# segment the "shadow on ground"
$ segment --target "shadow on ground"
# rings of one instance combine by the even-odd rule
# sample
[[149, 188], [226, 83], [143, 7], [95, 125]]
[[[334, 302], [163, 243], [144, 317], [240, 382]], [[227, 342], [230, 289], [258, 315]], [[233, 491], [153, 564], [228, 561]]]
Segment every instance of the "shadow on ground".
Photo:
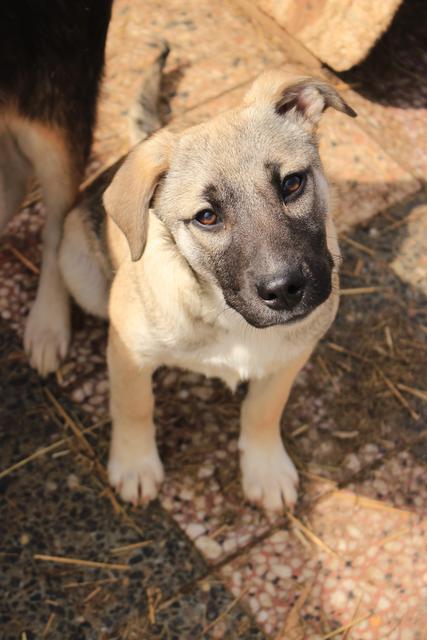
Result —
[[425, 25], [427, 24], [427, 4], [422, 0], [404, 0], [397, 12], [389, 28], [377, 42], [366, 58], [358, 65], [348, 71], [336, 74], [369, 100], [387, 106], [418, 108], [425, 108], [427, 104], [427, 41]]

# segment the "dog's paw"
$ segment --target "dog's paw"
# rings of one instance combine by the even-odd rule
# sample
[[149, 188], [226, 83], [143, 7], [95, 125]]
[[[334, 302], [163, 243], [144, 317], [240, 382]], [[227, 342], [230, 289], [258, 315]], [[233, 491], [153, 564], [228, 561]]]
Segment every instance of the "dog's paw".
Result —
[[285, 505], [292, 510], [297, 500], [298, 474], [293, 463], [281, 443], [275, 448], [261, 448], [249, 445], [241, 446], [241, 464], [243, 491], [247, 499], [269, 512], [282, 512]]
[[24, 335], [24, 347], [32, 367], [36, 369], [40, 375], [45, 376], [55, 371], [66, 356], [70, 340], [70, 330], [69, 307], [68, 299], [66, 297], [55, 301], [55, 304], [49, 305], [37, 298], [28, 317]]
[[124, 501], [130, 502], [135, 505], [147, 503], [157, 497], [159, 488], [164, 478], [164, 470], [155, 446], [151, 452], [138, 455], [138, 447], [127, 450], [118, 451], [118, 447], [113, 446], [110, 455], [108, 466], [109, 481]]

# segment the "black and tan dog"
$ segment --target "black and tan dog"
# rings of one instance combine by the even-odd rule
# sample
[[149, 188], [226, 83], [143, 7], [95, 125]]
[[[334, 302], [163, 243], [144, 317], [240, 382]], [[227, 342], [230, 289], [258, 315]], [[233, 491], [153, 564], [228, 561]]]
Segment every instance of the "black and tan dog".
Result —
[[104, 60], [105, 41], [111, 12], [112, 0], [3, 0], [0, 4], [0, 232], [21, 203], [27, 191], [30, 177], [35, 175], [41, 186], [46, 212], [46, 221], [43, 236], [43, 257], [37, 296], [26, 325], [24, 344], [32, 364], [43, 375], [55, 370], [67, 349], [70, 335], [69, 300], [59, 272], [57, 255], [64, 215], [74, 203], [90, 150], [95, 119], [97, 97]]
[[[113, 428], [109, 465], [110, 480], [124, 499], [137, 503], [155, 498], [164, 474], [156, 447], [151, 377], [159, 365], [178, 366], [221, 378], [233, 389], [240, 380], [252, 381], [241, 411], [240, 453], [245, 497], [271, 511], [295, 503], [298, 474], [280, 439], [280, 418], [294, 379], [335, 317], [338, 304], [338, 275], [339, 251], [328, 198], [328, 188], [318, 153], [315, 130], [324, 109], [329, 106], [351, 116], [356, 115], [332, 87], [322, 81], [309, 78], [288, 78], [285, 73], [273, 72], [261, 76], [246, 95], [243, 106], [178, 134], [164, 129], [135, 147], [126, 158], [99, 178], [67, 218], [60, 257], [64, 280], [78, 303], [92, 313], [110, 318], [108, 354]], [[158, 73], [146, 99], [146, 105], [155, 104]]]

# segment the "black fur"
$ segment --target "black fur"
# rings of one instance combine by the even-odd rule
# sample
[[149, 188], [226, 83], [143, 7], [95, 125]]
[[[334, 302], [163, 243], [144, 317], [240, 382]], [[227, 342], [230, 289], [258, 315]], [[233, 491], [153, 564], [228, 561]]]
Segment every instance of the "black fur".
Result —
[[1, 0], [0, 5], [0, 110], [11, 108], [26, 118], [57, 126], [66, 131], [70, 149], [79, 169], [83, 168], [89, 154], [96, 114], [96, 104], [104, 60], [105, 43], [111, 12], [112, 0]]
[[104, 193], [114, 178], [116, 173], [127, 157], [123, 156], [94, 179], [84, 191], [79, 199], [78, 204], [83, 204], [86, 212], [85, 216], [93, 232], [97, 238], [102, 240], [105, 236], [105, 230], [106, 214], [103, 202], [103, 197]]

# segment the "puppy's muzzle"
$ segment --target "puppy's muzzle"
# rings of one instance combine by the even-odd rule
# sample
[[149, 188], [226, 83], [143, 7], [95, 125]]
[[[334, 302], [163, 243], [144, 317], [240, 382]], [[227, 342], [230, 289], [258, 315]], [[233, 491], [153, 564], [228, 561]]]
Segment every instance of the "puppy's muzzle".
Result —
[[281, 271], [258, 278], [255, 287], [258, 298], [266, 307], [286, 317], [286, 321], [298, 318], [307, 315], [328, 298], [331, 292], [331, 267], [328, 260], [321, 260], [311, 264], [303, 263], [296, 265], [286, 265]]

